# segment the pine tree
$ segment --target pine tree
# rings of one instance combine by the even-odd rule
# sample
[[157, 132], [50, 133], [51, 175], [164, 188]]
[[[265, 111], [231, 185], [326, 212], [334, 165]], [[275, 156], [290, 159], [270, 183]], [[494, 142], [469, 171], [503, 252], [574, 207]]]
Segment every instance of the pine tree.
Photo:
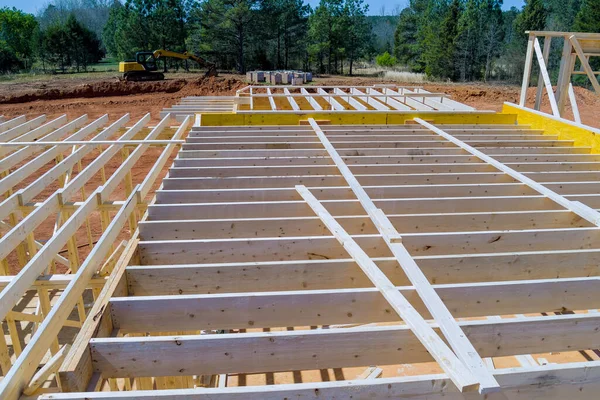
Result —
[[394, 54], [399, 62], [412, 68], [416, 63], [418, 56], [418, 48], [416, 35], [417, 33], [417, 16], [415, 12], [412, 8], [408, 7], [401, 11], [397, 27], [394, 36]]
[[524, 31], [539, 31], [545, 29], [546, 24], [549, 13], [544, 5], [543, 0], [526, 0], [526, 4], [521, 14], [515, 19], [515, 28], [523, 40], [524, 43], [527, 36]]
[[546, 29], [554, 31], [574, 31], [573, 27], [576, 16], [581, 7], [581, 0], [545, 0], [545, 4], [548, 10], [549, 15], [547, 21]]
[[462, 2], [459, 0], [453, 0], [450, 4], [442, 22], [440, 36], [442, 43], [441, 45], [445, 62], [443, 67], [444, 71], [443, 77], [449, 78], [453, 80], [457, 79], [457, 72], [456, 59], [457, 57], [455, 40], [458, 34], [458, 23], [462, 10]]
[[600, 0], [582, 0], [581, 8], [575, 18], [574, 29], [576, 31], [583, 32], [587, 32], [600, 33]]
[[341, 35], [342, 41], [349, 64], [349, 74], [353, 75], [353, 66], [356, 59], [362, 56], [367, 46], [371, 41], [371, 26], [366, 17], [368, 10], [368, 6], [364, 4], [364, 0], [345, 0], [344, 7], [342, 13], [342, 22], [341, 20], [342, 30]]
[[479, 10], [480, 0], [467, 0], [465, 4], [464, 10], [460, 17], [458, 25], [458, 32], [455, 43], [457, 51], [459, 76], [461, 81], [476, 79], [478, 74], [480, 54], [481, 54], [481, 47], [480, 43], [481, 37], [481, 18]]
[[490, 77], [492, 68], [493, 62], [500, 54], [502, 49], [502, 43], [504, 35], [503, 18], [501, 7], [503, 1], [499, 0], [484, 0], [481, 5], [481, 13], [483, 16], [482, 42], [483, 46], [482, 56], [483, 70], [483, 79], [486, 80]]

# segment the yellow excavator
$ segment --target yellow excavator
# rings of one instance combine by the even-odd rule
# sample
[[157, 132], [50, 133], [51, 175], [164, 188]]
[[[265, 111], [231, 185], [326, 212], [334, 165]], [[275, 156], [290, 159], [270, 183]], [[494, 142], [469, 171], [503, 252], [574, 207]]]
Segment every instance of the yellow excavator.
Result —
[[137, 52], [135, 61], [128, 61], [120, 62], [118, 71], [123, 73], [123, 78], [127, 81], [155, 81], [164, 79], [164, 74], [158, 71], [157, 59], [165, 57], [180, 59], [191, 59], [203, 67], [209, 68], [204, 76], [217, 76], [217, 72], [215, 64], [208, 62], [202, 58], [189, 53], [190, 52], [180, 53], [162, 49], [152, 52]]

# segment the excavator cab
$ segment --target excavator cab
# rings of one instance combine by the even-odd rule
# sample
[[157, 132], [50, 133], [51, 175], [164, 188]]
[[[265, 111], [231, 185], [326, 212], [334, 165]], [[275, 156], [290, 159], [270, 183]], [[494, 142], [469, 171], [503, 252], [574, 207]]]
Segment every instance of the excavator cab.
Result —
[[156, 62], [156, 58], [153, 52], [136, 52], [136, 62], [142, 65], [145, 71], [151, 72], [159, 70]]

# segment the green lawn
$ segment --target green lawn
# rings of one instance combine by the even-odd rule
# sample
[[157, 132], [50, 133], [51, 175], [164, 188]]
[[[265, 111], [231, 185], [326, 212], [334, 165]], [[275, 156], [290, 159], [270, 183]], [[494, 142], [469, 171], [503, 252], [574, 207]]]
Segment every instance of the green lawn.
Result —
[[95, 72], [111, 72], [118, 71], [119, 64], [119, 60], [112, 58], [105, 58], [98, 63], [88, 66], [88, 71]]

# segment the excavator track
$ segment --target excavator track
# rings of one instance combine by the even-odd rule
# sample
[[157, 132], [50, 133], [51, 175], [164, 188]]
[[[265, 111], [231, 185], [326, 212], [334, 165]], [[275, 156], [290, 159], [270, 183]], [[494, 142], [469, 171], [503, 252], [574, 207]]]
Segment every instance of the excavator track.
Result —
[[130, 82], [151, 81], [155, 81], [164, 80], [164, 74], [159, 72], [136, 71], [134, 72], [129, 72], [124, 74], [125, 81]]

